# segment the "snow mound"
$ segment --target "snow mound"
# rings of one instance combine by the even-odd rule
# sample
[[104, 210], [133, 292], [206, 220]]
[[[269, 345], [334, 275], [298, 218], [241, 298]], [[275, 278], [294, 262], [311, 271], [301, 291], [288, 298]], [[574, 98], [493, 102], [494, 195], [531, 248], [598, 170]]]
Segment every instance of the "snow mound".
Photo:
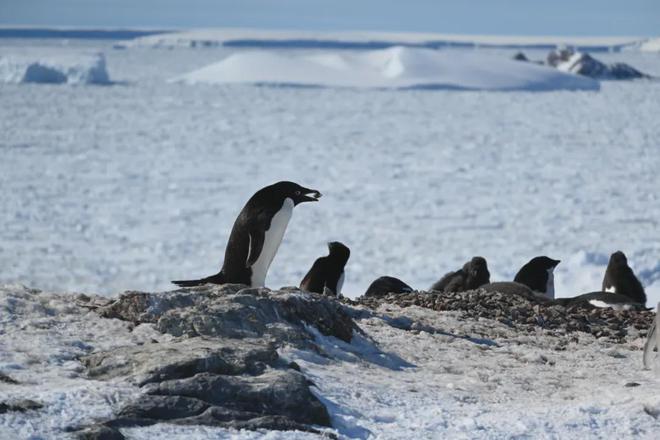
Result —
[[645, 52], [660, 52], [660, 38], [653, 38], [647, 40], [643, 42], [639, 45], [639, 50]]
[[520, 63], [493, 55], [479, 52], [442, 51], [397, 46], [388, 49], [347, 53], [343, 52], [318, 52], [314, 54], [303, 54], [272, 51], [254, 51], [238, 52], [218, 62], [173, 79], [191, 84], [200, 83], [244, 83], [280, 85], [365, 88], [417, 88], [479, 90], [599, 90], [599, 82], [541, 66]]
[[20, 54], [0, 55], [0, 83], [16, 83], [77, 84], [110, 84], [104, 55], [100, 53], [91, 55], [85, 54], [68, 54], [56, 57], [43, 57], [32, 54]]

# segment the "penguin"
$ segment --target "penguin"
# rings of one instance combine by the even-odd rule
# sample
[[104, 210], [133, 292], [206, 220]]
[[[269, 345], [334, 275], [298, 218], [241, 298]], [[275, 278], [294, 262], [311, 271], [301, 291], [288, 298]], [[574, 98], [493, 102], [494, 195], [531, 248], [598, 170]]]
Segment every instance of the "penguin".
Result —
[[611, 292], [596, 291], [569, 298], [558, 298], [553, 301], [554, 304], [561, 305], [565, 307], [574, 306], [582, 304], [588, 304], [594, 307], [601, 308], [611, 308], [615, 310], [646, 310], [645, 304], [635, 302], [628, 297], [627, 296]]
[[486, 284], [480, 287], [488, 291], [500, 292], [508, 294], [517, 294], [532, 299], [536, 299], [542, 301], [547, 301], [554, 298], [554, 276], [553, 271], [560, 261], [552, 259], [546, 256], [540, 256], [532, 259], [521, 268], [516, 275], [513, 282], [499, 282]]
[[303, 187], [294, 182], [282, 181], [260, 189], [250, 198], [239, 214], [233, 225], [227, 245], [223, 265], [217, 274], [195, 280], [180, 280], [171, 282], [181, 287], [190, 287], [207, 283], [216, 284], [234, 283], [257, 287], [263, 287], [269, 267], [278, 249], [295, 206], [301, 203], [318, 201], [321, 196], [319, 191]]
[[389, 293], [394, 293], [398, 294], [403, 293], [410, 293], [414, 289], [402, 281], [396, 278], [388, 276], [382, 276], [371, 283], [364, 295], [366, 297], [380, 297], [385, 296]]
[[481, 286], [489, 283], [490, 279], [490, 274], [488, 270], [486, 261], [483, 257], [475, 256], [460, 269], [454, 272], [449, 272], [438, 281], [431, 286], [430, 290], [445, 292], [459, 292], [476, 289]]
[[605, 273], [602, 284], [602, 291], [591, 292], [570, 298], [560, 298], [556, 303], [567, 306], [574, 305], [581, 303], [588, 303], [595, 307], [604, 308], [608, 307], [617, 310], [645, 310], [647, 298], [643, 286], [629, 266], [625, 254], [620, 251], [615, 251], [610, 257]]
[[527, 286], [533, 291], [543, 294], [550, 299], [554, 299], [555, 294], [554, 285], [554, 270], [561, 260], [555, 260], [545, 256], [540, 256], [532, 259], [520, 269], [514, 278], [514, 282], [518, 282]]
[[634, 303], [646, 304], [647, 298], [643, 286], [629, 266], [626, 255], [621, 251], [615, 251], [610, 257], [603, 280], [602, 287], [602, 291], [612, 291], [615, 293], [629, 297]]
[[327, 292], [332, 296], [340, 296], [345, 276], [344, 268], [350, 256], [350, 249], [341, 242], [330, 242], [328, 245], [329, 252], [328, 256], [318, 258], [300, 283], [300, 289], [305, 291], [323, 294]]
[[653, 355], [653, 351], [660, 351], [660, 339], [658, 336], [658, 327], [660, 327], [660, 303], [658, 303], [656, 310], [656, 315], [648, 331], [643, 353], [643, 361], [644, 369], [652, 369], [657, 357]]

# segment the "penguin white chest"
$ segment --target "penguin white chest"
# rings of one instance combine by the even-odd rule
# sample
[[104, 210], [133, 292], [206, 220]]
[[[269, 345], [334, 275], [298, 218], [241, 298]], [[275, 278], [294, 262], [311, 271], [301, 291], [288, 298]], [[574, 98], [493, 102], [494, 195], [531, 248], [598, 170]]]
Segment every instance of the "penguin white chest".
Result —
[[342, 293], [341, 292], [344, 282], [345, 278], [345, 273], [346, 272], [342, 271], [337, 283], [335, 295], [338, 296]]
[[548, 274], [547, 282], [546, 287], [546, 291], [545, 296], [551, 299], [555, 299], [554, 278], [554, 268], [552, 268], [547, 270]]
[[294, 204], [292, 198], [286, 198], [281, 208], [273, 217], [271, 221], [270, 227], [265, 233], [263, 247], [261, 253], [256, 261], [252, 266], [251, 287], [260, 287], [265, 286], [265, 280], [270, 265], [275, 256], [280, 245], [293, 212]]

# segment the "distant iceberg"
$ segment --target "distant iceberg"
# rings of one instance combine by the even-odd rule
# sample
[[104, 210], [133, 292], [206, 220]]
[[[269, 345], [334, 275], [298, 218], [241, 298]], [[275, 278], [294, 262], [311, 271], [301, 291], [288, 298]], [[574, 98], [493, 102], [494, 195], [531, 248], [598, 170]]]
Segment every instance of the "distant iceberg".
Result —
[[597, 81], [542, 66], [518, 62], [491, 54], [475, 51], [435, 50], [397, 46], [382, 50], [353, 52], [339, 51], [320, 51], [313, 54], [281, 51], [245, 51], [236, 53], [218, 62], [173, 79], [189, 84], [202, 83], [222, 84], [227, 83], [243, 83], [277, 85], [361, 88], [488, 90], [524, 90], [539, 91], [562, 90], [598, 90], [600, 85]]
[[21, 54], [0, 55], [0, 83], [36, 83], [59, 84], [110, 84], [110, 79], [106, 67], [105, 57], [101, 54], [67, 54], [54, 57], [45, 57], [29, 52]]

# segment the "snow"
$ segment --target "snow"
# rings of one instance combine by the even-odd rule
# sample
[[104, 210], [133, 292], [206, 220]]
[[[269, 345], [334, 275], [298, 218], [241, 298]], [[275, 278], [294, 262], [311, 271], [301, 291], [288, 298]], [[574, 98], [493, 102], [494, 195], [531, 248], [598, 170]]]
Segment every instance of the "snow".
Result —
[[[660, 365], [655, 358], [649, 371], [642, 368], [643, 338], [632, 334], [624, 344], [614, 344], [580, 332], [564, 337], [550, 336], [542, 330], [532, 334], [519, 333], [501, 323], [484, 319], [476, 321], [459, 319], [456, 312], [440, 313], [423, 308], [387, 306], [356, 321], [365, 334], [355, 334], [351, 344], [315, 333], [320, 352], [284, 347], [279, 351], [284, 360], [295, 361], [314, 384], [313, 391], [329, 408], [334, 430], [342, 439], [455, 438], [510, 438], [514, 436], [536, 438], [657, 438], [658, 421], [652, 414], [660, 412], [660, 382], [657, 370]], [[142, 324], [131, 330], [131, 323], [102, 318], [77, 306], [74, 294], [33, 291], [19, 285], [0, 285], [0, 370], [24, 385], [0, 385], [3, 400], [29, 398], [45, 403], [43, 410], [0, 414], [0, 438], [68, 438], [63, 430], [105, 420], [140, 391], [122, 380], [96, 381], [87, 379], [78, 357], [90, 352], [140, 344], [153, 339], [163, 342], [168, 336], [156, 331], [153, 324]], [[307, 439], [318, 438], [308, 433], [235, 431], [205, 426], [178, 426], [163, 424], [146, 427], [122, 428], [122, 433], [133, 439], [165, 438], [172, 439]]]
[[[111, 78], [123, 85], [111, 87], [66, 87], [32, 84], [0, 85], [0, 225], [0, 282], [18, 282], [47, 290], [88, 291], [111, 295], [129, 289], [160, 291], [172, 287], [169, 280], [195, 278], [218, 272], [231, 226], [243, 205], [257, 189], [279, 180], [293, 180], [324, 193], [321, 202], [297, 206], [265, 283], [271, 287], [298, 284], [316, 258], [326, 253], [326, 242], [339, 239], [351, 248], [343, 293], [358, 297], [377, 276], [392, 275], [421, 290], [477, 254], [487, 258], [493, 280], [510, 280], [531, 257], [544, 254], [563, 261], [554, 272], [557, 298], [599, 290], [610, 253], [622, 249], [647, 290], [650, 307], [660, 300], [660, 247], [657, 236], [660, 207], [658, 200], [660, 157], [657, 153], [659, 84], [655, 82], [603, 83], [599, 91], [510, 92], [267, 87], [173, 83], [167, 81], [238, 52], [225, 48], [156, 50], [140, 47], [119, 51], [95, 42], [69, 42], [65, 47], [50, 42], [34, 49], [55, 58], [74, 52], [103, 52]], [[606, 62], [623, 61], [658, 76], [660, 58], [628, 51], [598, 56]], [[26, 41], [0, 41], [1, 54], [26, 51]], [[510, 58], [514, 51], [468, 50], [469, 55]], [[309, 50], [308, 55], [326, 55], [337, 51]]]
[[[317, 393], [329, 407], [334, 426], [347, 438], [468, 438], [472, 439], [529, 438], [656, 438], [658, 421], [647, 413], [658, 407], [660, 384], [654, 372], [641, 370], [641, 338], [624, 345], [610, 344], [580, 333], [562, 349], [557, 338], [549, 337], [541, 331], [534, 335], [520, 335], [503, 325], [485, 320], [474, 322], [461, 321], [451, 313], [439, 313], [415, 307], [404, 309], [392, 306], [379, 311], [392, 319], [410, 319], [423, 324], [418, 331], [405, 331], [386, 325], [382, 315], [361, 320], [360, 325], [387, 356], [398, 356], [412, 364], [404, 368], [382, 365], [370, 351], [354, 347], [355, 358], [329, 362], [324, 356], [348, 347], [333, 338], [318, 338], [322, 348], [320, 356], [294, 350], [283, 350], [282, 355], [296, 362], [318, 387]], [[482, 333], [496, 335], [489, 339], [461, 337]], [[640, 383], [638, 387], [625, 387], [630, 382]]]
[[293, 54], [268, 51], [246, 51], [233, 54], [223, 60], [179, 77], [178, 80], [191, 84], [254, 83], [258, 84], [367, 88], [420, 88], [486, 90], [598, 90], [598, 81], [559, 72], [549, 68], [530, 63], [522, 63], [499, 56], [477, 53], [411, 48], [397, 46], [387, 49], [355, 53], [329, 52], [318, 54]]
[[110, 80], [106, 68], [105, 58], [103, 54], [67, 53], [55, 55], [30, 52], [15, 53], [0, 51], [0, 83], [34, 83], [57, 84], [65, 83], [72, 84], [109, 84]]
[[652, 38], [642, 42], [639, 46], [639, 50], [645, 52], [660, 52], [660, 38]]

